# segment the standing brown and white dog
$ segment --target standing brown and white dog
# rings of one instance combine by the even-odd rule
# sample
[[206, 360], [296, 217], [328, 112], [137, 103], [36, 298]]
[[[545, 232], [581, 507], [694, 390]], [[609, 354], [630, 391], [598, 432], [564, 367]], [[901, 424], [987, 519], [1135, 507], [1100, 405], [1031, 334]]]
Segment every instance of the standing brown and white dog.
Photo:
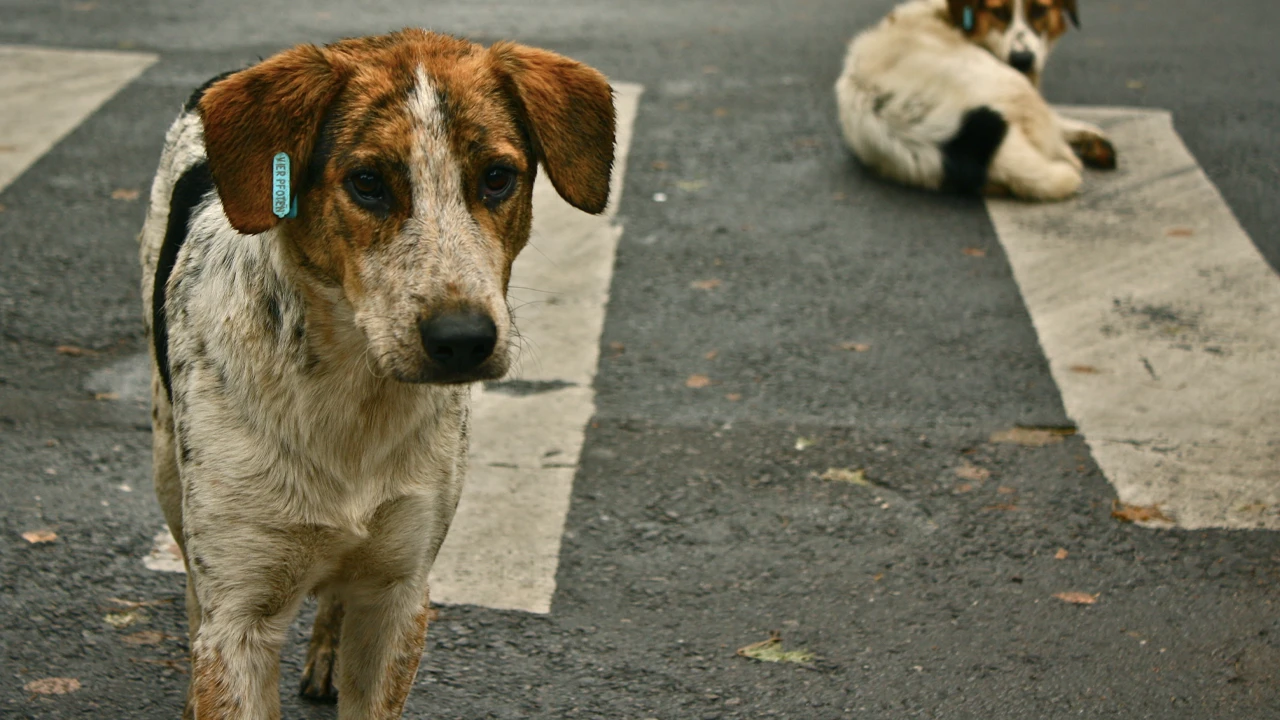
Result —
[[508, 367], [514, 336], [506, 296], [512, 262], [530, 237], [532, 188], [538, 162], [565, 200], [591, 214], [605, 210], [615, 146], [612, 89], [596, 70], [549, 52], [504, 42], [488, 48], [417, 29], [288, 50], [249, 68], [216, 78], [196, 93], [169, 131], [141, 240], [144, 303], [153, 343], [154, 478], [160, 503], [187, 564], [192, 673], [185, 716], [207, 720], [279, 718], [278, 655], [286, 630], [308, 592], [321, 598], [301, 692], [309, 697], [338, 698], [341, 719], [398, 718], [416, 673], [428, 618], [427, 576], [454, 514], [467, 464], [468, 383], [502, 376]]
[[1099, 128], [1059, 116], [1044, 100], [1037, 87], [1051, 49], [1070, 23], [1079, 24], [1075, 0], [911, 0], [895, 8], [882, 22], [854, 37], [835, 88], [841, 126], [848, 145], [863, 163], [888, 178], [925, 188], [1012, 195], [1033, 200], [1059, 200], [1075, 194], [1082, 182], [1082, 165], [1113, 170], [1116, 161], [1114, 148]]

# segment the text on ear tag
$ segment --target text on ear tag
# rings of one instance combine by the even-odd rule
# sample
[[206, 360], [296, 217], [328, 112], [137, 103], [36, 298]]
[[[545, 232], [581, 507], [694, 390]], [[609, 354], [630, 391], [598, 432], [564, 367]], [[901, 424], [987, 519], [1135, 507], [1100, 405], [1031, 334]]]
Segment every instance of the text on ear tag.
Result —
[[296, 203], [291, 191], [291, 169], [290, 158], [287, 153], [281, 152], [275, 155], [273, 159], [272, 178], [272, 203], [273, 213], [280, 218], [296, 217]]

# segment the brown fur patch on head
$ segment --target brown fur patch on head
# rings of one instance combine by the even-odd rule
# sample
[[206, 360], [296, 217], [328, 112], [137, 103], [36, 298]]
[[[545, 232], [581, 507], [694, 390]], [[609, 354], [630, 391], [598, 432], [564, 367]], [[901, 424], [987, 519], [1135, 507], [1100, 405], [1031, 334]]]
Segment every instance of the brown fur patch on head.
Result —
[[1036, 33], [1051, 40], [1055, 40], [1066, 32], [1068, 19], [1074, 26], [1079, 27], [1078, 14], [1076, 8], [1076, 0], [1025, 0], [1025, 4], [1028, 24]]
[[235, 230], [249, 235], [267, 231], [279, 221], [272, 211], [272, 158], [281, 151], [290, 154], [292, 171], [291, 186], [296, 188], [314, 144], [324, 109], [341, 87], [341, 78], [320, 48], [304, 44], [274, 56], [254, 67], [233, 74], [207, 88], [198, 105], [210, 168], [228, 219]]
[[[948, 8], [953, 24], [972, 38], [984, 38], [990, 31], [1003, 32], [1012, 21], [1015, 4], [1013, 0], [948, 0]], [[964, 18], [967, 10], [973, 14], [973, 26], [968, 30], [964, 31]]]
[[600, 213], [607, 207], [610, 174], [614, 156], [615, 117], [611, 89], [603, 75], [589, 67], [551, 52], [506, 42], [495, 44], [490, 50], [496, 64], [509, 75], [532, 134], [537, 154], [558, 192], [574, 206], [587, 212]]

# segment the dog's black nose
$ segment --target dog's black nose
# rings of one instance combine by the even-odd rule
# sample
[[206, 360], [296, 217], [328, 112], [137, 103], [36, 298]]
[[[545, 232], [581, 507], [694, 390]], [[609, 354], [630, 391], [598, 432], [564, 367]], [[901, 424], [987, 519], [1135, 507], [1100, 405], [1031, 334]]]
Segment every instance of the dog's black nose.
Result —
[[419, 328], [425, 350], [429, 358], [445, 370], [452, 373], [465, 373], [478, 367], [492, 355], [497, 339], [496, 323], [486, 314], [470, 311], [439, 314], [420, 323]]
[[1010, 54], [1009, 63], [1013, 68], [1025, 74], [1030, 72], [1034, 69], [1036, 57], [1034, 53], [1029, 51], [1015, 51]]

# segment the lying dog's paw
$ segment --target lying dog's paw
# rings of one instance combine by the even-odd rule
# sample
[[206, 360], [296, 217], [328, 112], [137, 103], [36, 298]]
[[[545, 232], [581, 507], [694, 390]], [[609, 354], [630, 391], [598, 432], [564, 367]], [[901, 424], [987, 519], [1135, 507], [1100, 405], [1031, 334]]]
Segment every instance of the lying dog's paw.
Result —
[[313, 702], [332, 704], [337, 702], [337, 689], [334, 685], [335, 675], [336, 646], [326, 646], [321, 648], [312, 648], [303, 671], [299, 692], [302, 697]]
[[1094, 169], [1113, 170], [1117, 167], [1116, 151], [1112, 143], [1105, 136], [1089, 134], [1080, 136], [1070, 143], [1073, 151], [1083, 162], [1087, 166]]

